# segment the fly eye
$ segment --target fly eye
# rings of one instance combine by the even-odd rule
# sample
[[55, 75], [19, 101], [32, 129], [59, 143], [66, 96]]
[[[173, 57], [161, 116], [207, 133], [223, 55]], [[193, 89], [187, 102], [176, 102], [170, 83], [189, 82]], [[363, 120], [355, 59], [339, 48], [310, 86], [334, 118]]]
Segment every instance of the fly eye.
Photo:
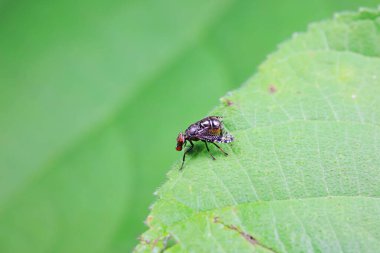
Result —
[[181, 151], [182, 149], [182, 147], [184, 143], [185, 138], [184, 137], [182, 133], [180, 133], [177, 138], [177, 144], [176, 149], [177, 151]]
[[182, 142], [183, 144], [184, 140], [184, 137], [182, 133], [180, 133], [177, 138], [177, 142]]
[[181, 151], [183, 146], [183, 142], [178, 142], [176, 148], [177, 151]]

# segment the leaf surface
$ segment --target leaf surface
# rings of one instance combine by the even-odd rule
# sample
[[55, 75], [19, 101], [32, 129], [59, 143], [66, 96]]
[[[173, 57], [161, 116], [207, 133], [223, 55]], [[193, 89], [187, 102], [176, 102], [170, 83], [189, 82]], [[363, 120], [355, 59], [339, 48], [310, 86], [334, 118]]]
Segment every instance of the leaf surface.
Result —
[[[147, 207], [153, 200], [152, 192], [163, 179], [166, 169], [179, 154], [174, 151], [175, 135], [187, 121], [201, 117], [225, 91], [236, 87], [275, 46], [293, 31], [302, 29], [309, 22], [330, 16], [335, 10], [356, 9], [359, 5], [374, 6], [378, 4], [377, 0], [316, 1], [308, 2], [301, 0], [273, 3], [265, 0], [251, 1], [228, 0], [218, 1], [133, 0], [129, 1], [21, 1], [0, 1], [0, 220], [0, 252], [128, 252], [135, 245], [137, 236], [145, 229], [142, 221], [148, 212]], [[194, 90], [203, 90], [195, 94], [188, 91], [190, 87]]]
[[289, 41], [281, 45], [278, 51], [271, 55], [254, 76], [241, 88], [222, 98], [221, 103], [210, 115], [223, 115], [226, 128], [235, 136], [235, 143], [223, 146], [230, 156], [224, 157], [216, 148], [211, 149], [218, 160], [212, 161], [203, 146], [199, 144], [188, 157], [183, 172], [178, 171], [179, 161], [168, 174], [169, 180], [157, 191], [158, 199], [147, 219], [149, 230], [141, 236], [136, 252], [165, 249], [169, 252], [376, 252], [380, 246], [380, 123], [380, 28], [380, 10], [362, 9], [358, 12], [338, 14], [331, 20], [310, 25], [306, 33], [297, 34]]

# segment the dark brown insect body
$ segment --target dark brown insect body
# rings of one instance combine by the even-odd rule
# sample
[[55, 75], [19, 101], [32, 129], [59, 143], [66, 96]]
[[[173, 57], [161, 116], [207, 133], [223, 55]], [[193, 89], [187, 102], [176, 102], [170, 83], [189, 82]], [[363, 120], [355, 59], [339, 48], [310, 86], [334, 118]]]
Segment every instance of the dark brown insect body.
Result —
[[186, 154], [194, 147], [193, 141], [198, 141], [200, 140], [204, 142], [208, 152], [215, 161], [215, 158], [210, 152], [209, 148], [207, 144], [208, 142], [214, 145], [226, 155], [228, 155], [224, 150], [219, 147], [216, 143], [228, 143], [233, 141], [233, 136], [229, 134], [224, 130], [222, 122], [222, 117], [216, 116], [209, 116], [191, 125], [186, 129], [185, 133], [179, 133], [177, 140], [177, 145], [176, 150], [181, 151], [183, 146], [186, 146], [188, 140], [191, 146], [184, 152], [183, 157], [183, 161], [180, 170], [182, 170], [184, 163]]

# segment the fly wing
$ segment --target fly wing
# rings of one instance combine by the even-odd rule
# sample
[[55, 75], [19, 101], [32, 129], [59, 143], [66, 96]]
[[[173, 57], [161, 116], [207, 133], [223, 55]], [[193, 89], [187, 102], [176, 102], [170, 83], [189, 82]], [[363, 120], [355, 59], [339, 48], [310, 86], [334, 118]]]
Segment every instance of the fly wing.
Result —
[[229, 143], [233, 141], [234, 139], [234, 137], [230, 134], [226, 132], [223, 132], [223, 134], [217, 135], [213, 135], [201, 134], [197, 135], [197, 138], [201, 140], [203, 140], [209, 142], [225, 143]]
[[229, 143], [233, 141], [234, 139], [232, 135], [224, 135], [220, 136], [203, 136], [198, 138], [200, 139], [209, 142], [225, 143]]
[[204, 128], [197, 131], [197, 137], [200, 138], [203, 136], [219, 136], [223, 134], [221, 133], [223, 133], [221, 128]]

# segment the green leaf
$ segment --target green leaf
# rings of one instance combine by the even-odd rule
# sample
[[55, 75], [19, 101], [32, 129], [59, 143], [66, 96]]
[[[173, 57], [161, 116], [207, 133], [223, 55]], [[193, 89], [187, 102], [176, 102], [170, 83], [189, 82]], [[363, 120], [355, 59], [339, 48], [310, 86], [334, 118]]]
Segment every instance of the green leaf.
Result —
[[99, 0], [69, 1], [17, 0], [0, 2], [0, 248], [0, 252], [129, 252], [135, 244], [137, 236], [145, 229], [142, 221], [149, 211], [146, 207], [155, 199], [152, 193], [159, 183], [163, 181], [168, 167], [179, 154], [173, 148], [176, 133], [188, 122], [203, 116], [221, 95], [239, 85], [278, 43], [287, 37], [292, 31], [303, 29], [307, 23], [327, 17], [336, 10], [355, 9], [360, 5], [376, 6], [379, 0], [312, 1], [296, 0], [289, 2], [223, 0], [203, 1], [149, 0], [109, 1]]
[[225, 158], [215, 147], [211, 150], [218, 159], [213, 162], [201, 144], [189, 155], [182, 172], [178, 171], [180, 160], [168, 174], [169, 179], [157, 193], [159, 197], [146, 221], [150, 229], [140, 237], [140, 243], [136, 248], [136, 252], [166, 250], [170, 252], [377, 252], [380, 246], [380, 98], [380, 10], [361, 9], [358, 13], [339, 13], [331, 20], [310, 25], [306, 33], [294, 35], [291, 40], [281, 45], [278, 51], [270, 56], [255, 75], [241, 88], [224, 97], [220, 106], [209, 114], [223, 115], [226, 128], [235, 136], [236, 141], [223, 147], [231, 155]]

